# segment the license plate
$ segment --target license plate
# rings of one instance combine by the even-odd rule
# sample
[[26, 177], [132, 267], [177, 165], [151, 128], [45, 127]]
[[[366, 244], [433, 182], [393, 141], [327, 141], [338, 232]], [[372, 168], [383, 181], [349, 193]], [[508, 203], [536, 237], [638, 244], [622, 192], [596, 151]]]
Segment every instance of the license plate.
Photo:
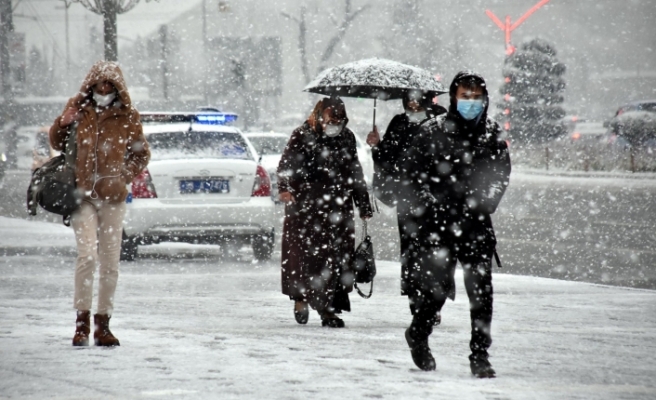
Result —
[[180, 193], [184, 194], [203, 193], [229, 193], [230, 190], [229, 185], [229, 180], [211, 179], [207, 180], [179, 180]]

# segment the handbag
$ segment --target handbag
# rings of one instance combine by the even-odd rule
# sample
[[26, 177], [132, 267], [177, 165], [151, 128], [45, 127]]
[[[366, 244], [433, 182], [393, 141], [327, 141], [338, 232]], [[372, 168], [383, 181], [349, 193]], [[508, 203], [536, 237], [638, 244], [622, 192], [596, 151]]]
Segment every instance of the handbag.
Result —
[[27, 207], [30, 215], [36, 215], [37, 205], [49, 212], [64, 216], [65, 223], [82, 202], [82, 194], [76, 189], [75, 178], [75, 168], [77, 124], [72, 124], [69, 130], [64, 148], [61, 154], [51, 159], [32, 173], [31, 181], [27, 193]]
[[[373, 288], [373, 281], [376, 274], [376, 270], [373, 246], [371, 239], [367, 232], [367, 221], [363, 220], [363, 226], [362, 239], [355, 252], [354, 263], [354, 269], [355, 281], [354, 286], [360, 296], [366, 299], [370, 298], [372, 296]], [[365, 295], [358, 287], [358, 283], [371, 283], [369, 294]]]

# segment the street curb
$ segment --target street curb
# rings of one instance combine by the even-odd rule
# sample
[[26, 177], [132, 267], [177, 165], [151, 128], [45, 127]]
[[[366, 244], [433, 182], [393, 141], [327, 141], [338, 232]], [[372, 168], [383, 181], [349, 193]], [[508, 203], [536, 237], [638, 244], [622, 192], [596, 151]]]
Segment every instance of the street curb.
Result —
[[0, 247], [0, 256], [8, 257], [15, 256], [70, 256], [74, 257], [77, 256], [77, 251], [75, 247], [40, 247], [36, 246], [30, 247], [6, 246], [4, 247]]
[[656, 180], [656, 173], [650, 172], [638, 172], [634, 173], [626, 172], [598, 171], [589, 171], [591, 172], [577, 171], [551, 170], [516, 167], [514, 165], [512, 173], [520, 173], [530, 175], [537, 175], [553, 177], [591, 178], [610, 178], [623, 179], [646, 180]]

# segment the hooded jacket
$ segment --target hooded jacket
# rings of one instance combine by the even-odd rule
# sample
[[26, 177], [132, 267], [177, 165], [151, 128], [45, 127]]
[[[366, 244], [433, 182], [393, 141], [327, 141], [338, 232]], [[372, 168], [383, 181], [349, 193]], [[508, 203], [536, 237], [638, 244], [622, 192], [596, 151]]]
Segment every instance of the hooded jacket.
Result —
[[[457, 74], [450, 87], [451, 102], [448, 113], [440, 115], [423, 124], [420, 134], [415, 140], [405, 162], [405, 168], [424, 202], [437, 208], [438, 212], [447, 216], [453, 216], [470, 211], [487, 214], [494, 213], [508, 185], [511, 166], [507, 145], [501, 137], [501, 131], [497, 122], [487, 116], [488, 105], [486, 84], [482, 76], [466, 71]], [[480, 116], [470, 121], [464, 119], [457, 110], [455, 95], [458, 84], [466, 80], [473, 80], [483, 87], [485, 107]]]
[[[71, 107], [80, 111], [82, 115], [77, 126], [77, 156], [75, 164], [76, 187], [84, 191], [86, 197], [114, 202], [123, 202], [127, 196], [126, 185], [147, 166], [150, 156], [149, 146], [143, 134], [139, 113], [132, 105], [123, 75], [118, 65], [112, 62], [100, 61], [92, 66], [78, 93], [69, 100], [64, 111]], [[98, 107], [93, 99], [93, 86], [104, 81], [110, 82], [116, 88], [116, 98], [108, 107], [102, 108]], [[56, 150], [63, 150], [69, 128], [60, 128], [61, 115], [54, 120], [49, 132], [49, 136], [52, 147]]]
[[[501, 135], [500, 127], [495, 121], [487, 117], [487, 98], [485, 107], [480, 116], [470, 121], [464, 119], [457, 110], [455, 95], [458, 84], [466, 80], [473, 80], [482, 86], [487, 97], [484, 78], [470, 72], [462, 72], [455, 77], [451, 87], [451, 104], [448, 112], [425, 122], [405, 157], [403, 168], [407, 180], [417, 192], [420, 202], [413, 212], [420, 222], [420, 249], [432, 249], [439, 246], [454, 249], [471, 250], [469, 257], [492, 256], [497, 244], [490, 214], [495, 212], [509, 183], [511, 164], [507, 146]], [[455, 296], [454, 269], [437, 268], [428, 275], [422, 273], [422, 269], [409, 268], [402, 272], [402, 294], [413, 294], [438, 282], [443, 292], [452, 300]], [[420, 250], [419, 259], [429, 260], [434, 250]]]

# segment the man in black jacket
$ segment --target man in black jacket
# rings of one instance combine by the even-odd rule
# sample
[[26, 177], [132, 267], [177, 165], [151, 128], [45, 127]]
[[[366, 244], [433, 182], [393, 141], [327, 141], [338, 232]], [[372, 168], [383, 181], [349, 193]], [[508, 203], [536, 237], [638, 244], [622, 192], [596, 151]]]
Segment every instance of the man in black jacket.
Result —
[[409, 297], [413, 320], [405, 335], [415, 364], [423, 370], [434, 370], [436, 365], [427, 342], [437, 315], [448, 298], [455, 299], [454, 273], [457, 260], [461, 263], [470, 306], [471, 325], [470, 364], [472, 373], [479, 378], [495, 377], [495, 373], [488, 359], [488, 349], [492, 341], [490, 334], [493, 298], [491, 270], [496, 246], [496, 240], [490, 216], [496, 209], [508, 185], [511, 166], [507, 145], [500, 135], [499, 125], [487, 117], [488, 95], [484, 78], [472, 72], [459, 72], [450, 86], [450, 107], [448, 112], [423, 123], [420, 131], [407, 152], [403, 166], [406, 176], [402, 179], [414, 188], [420, 200], [419, 205], [411, 211], [419, 222], [419, 257], [403, 280], [404, 291]]
[[[412, 90], [408, 92], [403, 98], [404, 113], [395, 115], [389, 124], [382, 141], [376, 128], [367, 136], [367, 142], [372, 148], [372, 155], [374, 163], [375, 175], [373, 184], [374, 195], [387, 206], [396, 207], [400, 244], [402, 276], [408, 276], [410, 266], [418, 250], [417, 240], [419, 223], [410, 211], [417, 206], [418, 197], [411, 185], [404, 184], [401, 180], [405, 175], [402, 171], [404, 156], [419, 132], [422, 123], [447, 111], [443, 106], [432, 103], [436, 93]], [[407, 294], [402, 286], [402, 294]]]

